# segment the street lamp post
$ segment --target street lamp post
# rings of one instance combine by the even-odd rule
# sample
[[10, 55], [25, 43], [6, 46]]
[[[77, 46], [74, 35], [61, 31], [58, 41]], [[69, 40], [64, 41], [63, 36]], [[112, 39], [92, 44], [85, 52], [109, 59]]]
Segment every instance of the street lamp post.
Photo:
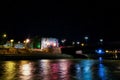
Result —
[[11, 46], [12, 48], [13, 46], [14, 39], [12, 39], [10, 40]]
[[30, 41], [30, 39], [26, 39], [24, 42], [25, 44], [25, 48], [28, 48], [28, 44]]
[[7, 37], [7, 34], [4, 34], [2, 35], [4, 39], [5, 38]]
[[89, 36], [85, 36], [84, 38], [86, 41], [87, 43], [88, 37]]
[[103, 39], [99, 39], [100, 44], [103, 45]]
[[88, 38], [89, 40], [88, 36], [86, 36], [84, 37], [86, 45], [88, 44]]
[[103, 41], [103, 39], [100, 39], [100, 43], [104, 42]]

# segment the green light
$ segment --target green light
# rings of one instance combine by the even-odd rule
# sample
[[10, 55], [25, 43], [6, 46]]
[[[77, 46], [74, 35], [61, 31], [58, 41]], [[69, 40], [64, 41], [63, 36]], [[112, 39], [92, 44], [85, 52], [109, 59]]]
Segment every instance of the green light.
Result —
[[39, 42], [37, 45], [37, 48], [40, 48], [41, 47]]

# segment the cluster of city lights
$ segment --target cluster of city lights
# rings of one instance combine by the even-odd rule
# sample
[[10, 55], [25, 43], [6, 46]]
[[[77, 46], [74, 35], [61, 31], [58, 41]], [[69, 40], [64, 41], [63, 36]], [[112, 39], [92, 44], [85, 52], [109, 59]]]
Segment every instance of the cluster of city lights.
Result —
[[114, 49], [116, 50], [107, 50], [104, 52], [109, 53], [120, 53], [120, 50]]

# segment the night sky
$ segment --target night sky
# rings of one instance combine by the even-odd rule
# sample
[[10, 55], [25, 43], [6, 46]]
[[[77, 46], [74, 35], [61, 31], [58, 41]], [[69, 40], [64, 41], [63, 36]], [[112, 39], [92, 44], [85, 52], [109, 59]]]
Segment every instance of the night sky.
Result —
[[108, 41], [112, 41], [110, 40], [116, 41], [120, 41], [120, 28], [119, 30], [120, 22], [120, 11], [119, 13], [120, 8], [118, 8], [118, 4], [114, 2], [107, 2], [89, 1], [85, 0], [81, 1], [65, 1], [41, 0], [35, 1], [37, 0], [25, 1], [18, 0], [14, 2], [13, 0], [7, 0], [9, 1], [5, 1], [1, 2], [0, 9], [0, 33], [6, 32], [10, 38], [20, 39], [24, 39], [24, 38], [38, 35], [42, 37], [48, 37], [67, 38], [73, 40], [79, 40], [84, 37], [82, 36], [88, 35], [91, 39], [95, 39], [102, 38]]

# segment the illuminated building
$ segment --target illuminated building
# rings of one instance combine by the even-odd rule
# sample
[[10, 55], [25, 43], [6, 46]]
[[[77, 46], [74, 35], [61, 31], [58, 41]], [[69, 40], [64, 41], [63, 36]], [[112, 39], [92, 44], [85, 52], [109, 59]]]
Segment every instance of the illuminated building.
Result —
[[59, 46], [58, 39], [54, 38], [42, 38], [41, 41], [41, 49], [49, 48], [58, 47]]

